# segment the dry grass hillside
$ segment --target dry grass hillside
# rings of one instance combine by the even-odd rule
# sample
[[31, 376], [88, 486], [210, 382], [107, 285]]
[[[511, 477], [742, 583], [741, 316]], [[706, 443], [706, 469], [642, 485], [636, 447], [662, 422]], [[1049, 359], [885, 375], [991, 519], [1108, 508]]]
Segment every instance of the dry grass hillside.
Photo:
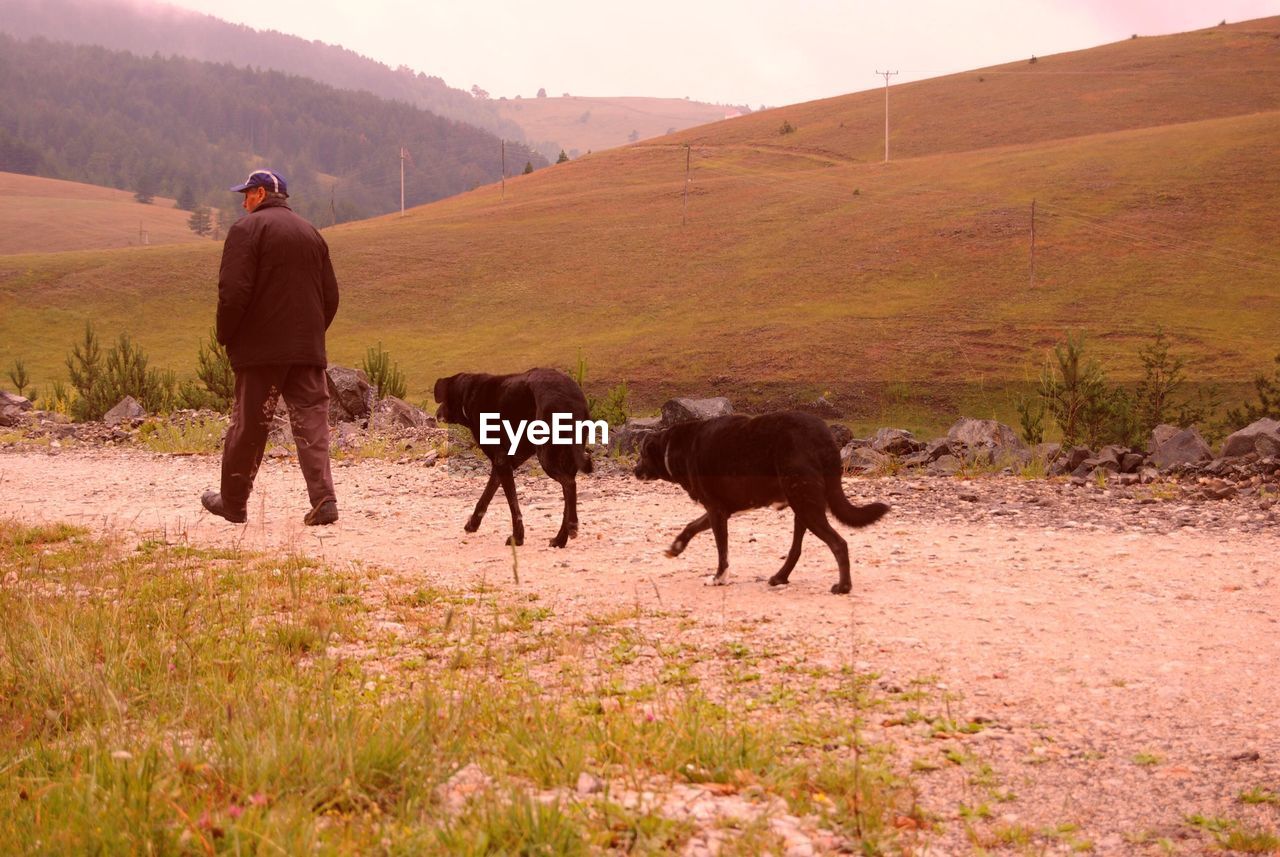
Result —
[[[549, 149], [562, 149], [573, 157], [590, 152], [622, 146], [630, 142], [651, 138], [724, 119], [731, 109], [687, 100], [639, 97], [623, 97], [607, 98], [567, 96], [495, 101], [501, 116], [518, 124], [530, 140], [554, 160], [556, 152]], [[513, 165], [512, 170], [517, 171], [521, 165]]]
[[174, 200], [157, 197], [151, 205], [138, 204], [132, 192], [67, 181], [0, 172], [0, 255], [119, 248], [141, 245], [143, 234], [150, 245], [203, 242], [187, 226], [190, 213], [173, 208]]
[[[435, 376], [462, 370], [512, 371], [536, 364], [571, 365], [581, 352], [598, 386], [626, 379], [643, 406], [670, 394], [723, 393], [756, 405], [804, 401], [824, 392], [855, 419], [874, 413], [911, 426], [962, 410], [978, 416], [1009, 412], [1010, 390], [1034, 377], [1048, 347], [1070, 331], [1084, 332], [1116, 375], [1133, 377], [1135, 351], [1160, 324], [1200, 378], [1239, 383], [1268, 367], [1280, 344], [1280, 217], [1280, 18], [1173, 36], [1136, 40], [1018, 65], [895, 88], [895, 160], [881, 164], [882, 93], [874, 91], [776, 110], [577, 160], [494, 186], [393, 216], [328, 230], [345, 301], [330, 336], [331, 359], [351, 364], [380, 339], [407, 372], [413, 397], [427, 396]], [[189, 371], [213, 314], [218, 248], [198, 246], [0, 259], [0, 366], [21, 355], [40, 384], [59, 373], [62, 357], [88, 316], [108, 335], [128, 327], [160, 363]], [[1036, 277], [1029, 272], [1030, 208], [1037, 201]], [[685, 143], [693, 161], [685, 220]], [[779, 135], [783, 120], [799, 130]]]

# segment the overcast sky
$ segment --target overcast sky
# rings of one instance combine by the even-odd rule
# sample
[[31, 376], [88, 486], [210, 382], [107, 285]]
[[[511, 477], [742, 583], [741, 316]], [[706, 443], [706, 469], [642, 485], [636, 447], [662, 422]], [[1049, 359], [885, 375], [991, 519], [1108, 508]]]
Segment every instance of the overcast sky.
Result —
[[912, 0], [558, 0], [531, 2], [447, 0], [169, 0], [174, 4], [247, 25], [339, 44], [392, 66], [406, 65], [466, 90], [476, 83], [494, 97], [533, 96], [541, 86], [553, 95], [690, 97], [704, 102], [777, 106], [883, 86], [876, 70], [899, 70], [895, 83], [1118, 41], [1134, 34], [1155, 35], [1280, 14], [1280, 0]]

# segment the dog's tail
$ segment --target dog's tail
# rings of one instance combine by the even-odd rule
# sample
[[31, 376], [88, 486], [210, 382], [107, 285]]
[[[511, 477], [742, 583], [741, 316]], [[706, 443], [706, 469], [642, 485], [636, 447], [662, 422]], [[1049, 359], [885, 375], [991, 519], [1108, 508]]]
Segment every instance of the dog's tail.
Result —
[[827, 499], [829, 508], [838, 520], [850, 527], [861, 527], [869, 525], [877, 521], [891, 509], [888, 505], [878, 502], [857, 506], [853, 505], [844, 494], [840, 480], [837, 476], [827, 481]]

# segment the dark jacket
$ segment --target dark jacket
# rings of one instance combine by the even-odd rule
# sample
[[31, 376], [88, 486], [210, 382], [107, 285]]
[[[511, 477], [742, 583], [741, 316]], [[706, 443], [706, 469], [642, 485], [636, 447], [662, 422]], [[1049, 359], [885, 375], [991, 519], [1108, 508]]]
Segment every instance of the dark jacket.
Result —
[[251, 366], [284, 364], [326, 366], [325, 333], [338, 308], [338, 289], [326, 242], [309, 222], [293, 212], [283, 200], [269, 199], [230, 227], [224, 246], [219, 277], [216, 337], [227, 349], [232, 366], [237, 369]]

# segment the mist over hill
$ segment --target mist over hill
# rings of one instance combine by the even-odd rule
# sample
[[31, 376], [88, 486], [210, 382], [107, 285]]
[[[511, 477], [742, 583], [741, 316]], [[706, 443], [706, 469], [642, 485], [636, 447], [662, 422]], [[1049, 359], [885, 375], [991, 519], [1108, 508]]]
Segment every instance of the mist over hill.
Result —
[[403, 67], [394, 69], [348, 49], [273, 31], [262, 31], [173, 6], [136, 0], [0, 0], [0, 31], [20, 37], [42, 36], [55, 41], [97, 45], [144, 55], [180, 56], [297, 74], [343, 89], [365, 90], [385, 98], [403, 101], [442, 116], [482, 128], [509, 140], [525, 140], [519, 125], [498, 115], [492, 104], [472, 97], [468, 92], [448, 86], [442, 79]]
[[[233, 208], [225, 189], [252, 168], [270, 164], [287, 175], [298, 209], [320, 225], [394, 211], [399, 205], [400, 146], [406, 148], [406, 204], [416, 205], [445, 197], [501, 178], [501, 142], [489, 133], [408, 105], [286, 74], [175, 57], [140, 57], [128, 52], [0, 35], [0, 170], [178, 196], [189, 189], [198, 200]], [[542, 166], [546, 161], [520, 144], [507, 143], [508, 164]]]

